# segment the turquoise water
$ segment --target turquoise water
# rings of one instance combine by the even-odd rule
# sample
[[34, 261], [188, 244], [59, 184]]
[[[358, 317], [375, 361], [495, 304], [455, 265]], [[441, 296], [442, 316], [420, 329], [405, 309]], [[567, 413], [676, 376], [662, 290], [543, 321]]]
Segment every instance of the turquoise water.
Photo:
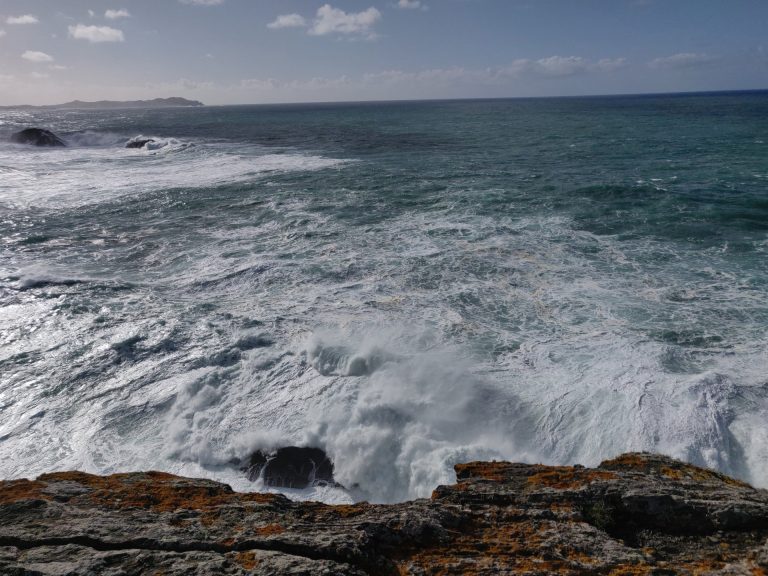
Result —
[[[337, 477], [356, 497], [388, 501], [429, 494], [437, 483], [452, 481], [452, 463], [477, 458], [592, 464], [626, 450], [654, 450], [713, 467], [764, 486], [768, 464], [766, 327], [768, 323], [768, 92], [737, 94], [99, 111], [0, 111], [0, 137], [25, 126], [48, 126], [71, 144], [66, 150], [47, 150], [0, 144], [0, 477], [19, 477], [67, 467], [99, 472], [151, 468], [224, 480], [241, 489], [254, 489], [229, 462], [257, 448], [295, 444], [322, 446], [335, 461]], [[123, 143], [140, 134], [157, 139], [152, 149], [126, 150]], [[338, 494], [311, 492], [307, 497], [340, 498]]]

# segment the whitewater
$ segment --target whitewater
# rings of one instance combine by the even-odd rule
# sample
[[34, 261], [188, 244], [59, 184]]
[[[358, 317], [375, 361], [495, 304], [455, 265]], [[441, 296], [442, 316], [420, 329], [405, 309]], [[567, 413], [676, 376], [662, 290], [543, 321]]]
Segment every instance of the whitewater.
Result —
[[[768, 475], [768, 93], [714, 95], [233, 107], [157, 110], [83, 111], [0, 110], [0, 478], [20, 478], [68, 468], [97, 473], [151, 469], [224, 481], [239, 490], [275, 489], [250, 481], [237, 464], [255, 451], [290, 446], [318, 446], [332, 458], [340, 485], [282, 491], [297, 499], [392, 502], [428, 495], [438, 484], [454, 482], [453, 464], [478, 459], [592, 465], [625, 451], [649, 449], [719, 470], [766, 488]], [[30, 126], [48, 127], [68, 142], [68, 148], [44, 149], [5, 143], [12, 132]], [[125, 143], [139, 135], [155, 141], [143, 149], [126, 149]]]

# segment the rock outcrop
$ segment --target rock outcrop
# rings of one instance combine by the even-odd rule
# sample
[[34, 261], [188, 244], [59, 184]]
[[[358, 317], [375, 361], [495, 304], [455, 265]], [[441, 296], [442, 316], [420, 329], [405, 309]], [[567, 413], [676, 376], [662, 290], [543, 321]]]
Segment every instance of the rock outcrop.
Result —
[[39, 128], [28, 128], [11, 135], [10, 140], [15, 143], [31, 145], [43, 147], [63, 147], [67, 144], [54, 133], [48, 130]]
[[76, 472], [48, 474], [35, 479], [0, 482], [0, 575], [180, 575], [291, 574], [296, 575], [437, 574], [688, 574], [755, 575], [768, 573], [768, 493], [728, 477], [664, 457], [644, 453], [624, 455], [593, 468], [478, 462], [456, 466], [457, 484], [438, 487], [430, 498], [392, 505], [359, 504], [338, 506], [292, 502], [280, 495], [235, 493], [227, 485], [154, 472], [95, 476]]
[[155, 140], [151, 138], [136, 137], [130, 140], [126, 143], [125, 148], [133, 149], [144, 148], [147, 144], [151, 144], [155, 142]]
[[260, 478], [268, 486], [300, 489], [321, 483], [335, 485], [333, 474], [333, 464], [324, 451], [318, 448], [289, 446], [280, 448], [272, 452], [258, 451], [252, 454], [247, 466], [241, 468], [252, 482]]

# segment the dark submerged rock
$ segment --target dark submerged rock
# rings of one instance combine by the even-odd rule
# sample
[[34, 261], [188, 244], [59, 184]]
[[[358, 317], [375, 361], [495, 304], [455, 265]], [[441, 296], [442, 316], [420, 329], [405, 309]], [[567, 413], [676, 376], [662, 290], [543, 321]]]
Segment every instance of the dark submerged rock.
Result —
[[142, 148], [151, 143], [155, 143], [155, 140], [151, 138], [135, 138], [130, 140], [126, 143], [125, 148], [134, 149]]
[[[208, 480], [183, 478], [156, 472], [120, 474], [103, 477], [77, 472], [46, 474], [35, 480], [0, 481], [0, 574], [85, 575], [119, 574], [179, 576], [183, 574], [218, 575], [431, 575], [458, 574], [599, 575], [706, 574], [754, 576], [768, 572], [768, 493], [723, 475], [662, 456], [634, 452], [606, 462], [595, 468], [480, 462], [456, 465], [457, 484], [438, 487], [430, 498], [389, 505], [326, 505], [314, 502], [293, 502], [278, 494], [235, 493], [228, 486]], [[305, 449], [295, 448], [282, 458], [293, 463]]]
[[12, 134], [10, 138], [12, 142], [43, 147], [65, 147], [66, 143], [54, 133], [48, 130], [39, 128], [28, 128]]
[[268, 486], [300, 489], [320, 483], [335, 484], [333, 476], [333, 464], [322, 449], [308, 447], [284, 447], [270, 453], [259, 451], [253, 453], [248, 466], [243, 468], [251, 482], [261, 478]]

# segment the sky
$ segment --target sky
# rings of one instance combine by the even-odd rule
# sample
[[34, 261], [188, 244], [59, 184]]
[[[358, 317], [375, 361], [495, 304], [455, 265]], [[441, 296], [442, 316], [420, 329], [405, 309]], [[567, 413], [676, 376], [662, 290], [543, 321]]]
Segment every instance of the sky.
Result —
[[768, 0], [328, 0], [0, 0], [0, 105], [60, 103], [71, 100], [126, 100], [181, 96], [213, 104], [548, 96], [754, 89], [768, 89]]

